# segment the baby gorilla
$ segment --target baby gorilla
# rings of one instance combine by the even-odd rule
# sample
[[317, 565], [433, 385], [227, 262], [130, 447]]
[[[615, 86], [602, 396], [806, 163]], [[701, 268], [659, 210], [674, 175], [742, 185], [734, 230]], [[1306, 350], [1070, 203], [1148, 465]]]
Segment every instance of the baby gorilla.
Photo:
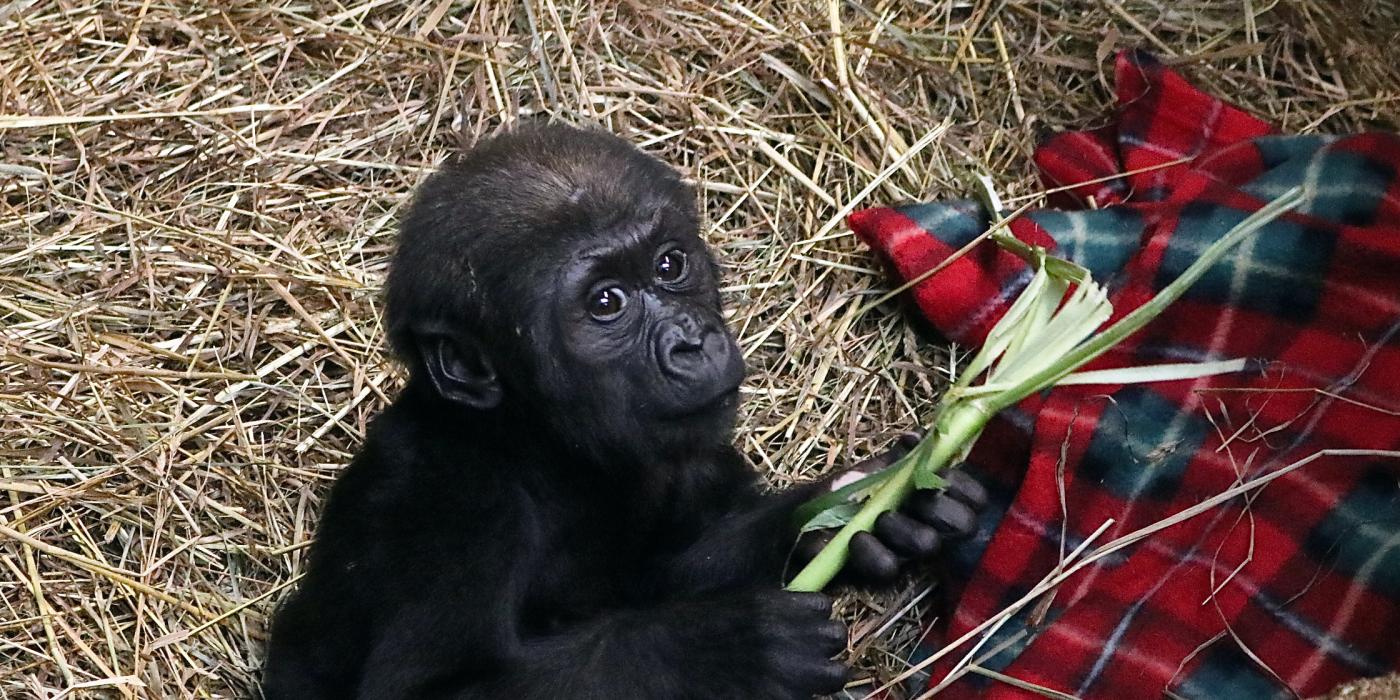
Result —
[[[730, 442], [744, 363], [722, 318], [716, 265], [698, 233], [694, 194], [669, 168], [612, 135], [560, 126], [532, 126], [481, 143], [426, 180], [406, 216], [388, 282], [386, 313], [391, 345], [409, 368], [409, 381], [398, 399], [375, 421], [364, 445], [332, 489], [301, 588], [278, 610], [272, 630], [263, 690], [273, 700], [433, 698], [589, 699], [803, 698], [840, 689], [847, 672], [831, 659], [845, 647], [846, 635], [823, 595], [782, 592], [783, 566], [793, 548], [792, 510], [826, 484], [768, 494]], [[951, 495], [920, 494], [910, 516], [890, 515], [854, 543], [850, 577], [890, 578], [901, 560], [932, 555], [942, 536], [969, 529], [982, 495], [962, 477]]]

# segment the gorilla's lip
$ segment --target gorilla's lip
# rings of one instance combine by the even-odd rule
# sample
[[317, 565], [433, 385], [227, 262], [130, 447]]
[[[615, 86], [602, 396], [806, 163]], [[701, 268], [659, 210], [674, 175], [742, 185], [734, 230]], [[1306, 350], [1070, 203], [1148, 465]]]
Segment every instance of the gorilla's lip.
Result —
[[722, 404], [726, 404], [737, 398], [739, 391], [739, 385], [735, 385], [717, 394], [712, 398], [700, 406], [701, 411], [716, 407]]
[[740, 384], [735, 383], [700, 400], [676, 407], [674, 411], [667, 412], [667, 418], [680, 419], [708, 413], [721, 408], [732, 401], [736, 400], [739, 392]]

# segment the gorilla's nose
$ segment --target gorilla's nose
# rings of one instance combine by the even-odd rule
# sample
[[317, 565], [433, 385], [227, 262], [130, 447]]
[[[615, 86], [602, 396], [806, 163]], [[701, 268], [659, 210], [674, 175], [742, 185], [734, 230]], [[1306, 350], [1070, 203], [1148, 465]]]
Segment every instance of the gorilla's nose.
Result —
[[718, 350], [722, 351], [713, 340], [722, 335], [706, 329], [694, 322], [669, 324], [661, 333], [658, 339], [658, 360], [663, 371], [677, 378], [685, 380], [699, 380], [713, 374], [717, 358], [711, 357], [711, 351]]
[[718, 399], [728, 396], [737, 390], [744, 377], [744, 364], [742, 354], [733, 338], [720, 323], [709, 324], [692, 317], [683, 316], [669, 321], [659, 330], [655, 346], [657, 364], [665, 381], [660, 384], [662, 410], [672, 414], [682, 415], [714, 404]]

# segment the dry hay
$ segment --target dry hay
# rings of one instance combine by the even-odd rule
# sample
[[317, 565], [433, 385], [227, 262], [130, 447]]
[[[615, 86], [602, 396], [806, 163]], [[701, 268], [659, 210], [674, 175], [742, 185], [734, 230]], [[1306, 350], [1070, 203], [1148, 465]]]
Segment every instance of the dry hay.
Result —
[[[739, 441], [777, 486], [852, 460], [917, 422], [943, 380], [950, 353], [917, 337], [894, 304], [855, 313], [888, 287], [876, 261], [845, 232], [839, 217], [857, 204], [965, 193], [968, 174], [987, 170], [1012, 197], [1037, 192], [1027, 160], [1037, 131], [1099, 122], [1108, 103], [1106, 57], [1115, 46], [1152, 46], [1206, 86], [1298, 132], [1396, 128], [1400, 85], [1390, 43], [1399, 22], [1394, 4], [1351, 2], [1343, 21], [1327, 0], [1029, 2], [842, 1], [834, 26], [826, 3], [596, 1], [468, 4], [429, 0], [179, 3], [172, 0], [0, 0], [0, 344], [0, 697], [245, 697], [252, 695], [270, 609], [300, 571], [325, 489], [403, 376], [384, 356], [377, 295], [405, 195], [453, 147], [530, 113], [601, 124], [678, 166], [700, 185], [709, 238], [727, 267], [729, 304], [752, 368]], [[906, 605], [928, 587], [918, 578], [893, 595], [846, 598], [860, 668], [884, 680], [899, 672], [927, 605]], [[897, 613], [899, 625], [872, 635]]]

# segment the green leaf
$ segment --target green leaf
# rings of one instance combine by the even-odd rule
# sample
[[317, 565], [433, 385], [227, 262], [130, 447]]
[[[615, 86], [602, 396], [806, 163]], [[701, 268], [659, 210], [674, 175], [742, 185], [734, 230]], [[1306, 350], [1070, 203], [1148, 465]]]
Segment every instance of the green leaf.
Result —
[[1029, 264], [1039, 267], [1044, 267], [1052, 277], [1072, 282], [1079, 282], [1090, 278], [1088, 270], [1082, 266], [1064, 259], [1046, 255], [1045, 248], [1028, 244], [1018, 239], [1005, 228], [1001, 227], [993, 231], [990, 237], [1003, 250], [1021, 258]]
[[1048, 284], [1049, 278], [1045, 269], [1041, 266], [1035, 273], [1016, 299], [990, 331], [981, 349], [963, 371], [959, 378], [958, 386], [966, 386], [1001, 357], [1006, 348], [1015, 340], [1019, 330], [1024, 327], [1023, 319], [1033, 310]]
[[1055, 386], [1072, 385], [1105, 384], [1133, 384], [1185, 380], [1241, 371], [1247, 366], [1247, 360], [1243, 358], [1233, 360], [1186, 363], [1174, 363], [1088, 371], [1069, 374], [1057, 382]]
[[1064, 300], [1069, 284], [1061, 279], [1052, 276], [1047, 282], [1045, 289], [1041, 291], [1024, 319], [1020, 322], [1017, 334], [1005, 352], [1005, 356], [1016, 357], [1029, 345], [1036, 343], [1059, 307]]
[[792, 524], [805, 532], [806, 524], [821, 513], [841, 504], [864, 501], [874, 489], [893, 475], [899, 462], [884, 469], [867, 475], [834, 491], [828, 492], [805, 503], [794, 511]]
[[988, 375], [988, 383], [1016, 382], [1053, 364], [1064, 354], [1095, 332], [1113, 313], [1104, 290], [1090, 280], [1084, 280], [1034, 338], [1027, 340], [1014, 357], [1008, 353]]
[[809, 531], [842, 527], [849, 523], [860, 509], [862, 504], [855, 502], [847, 502], [838, 504], [820, 512], [805, 523], [800, 531], [805, 533]]
[[1002, 200], [995, 191], [994, 183], [988, 175], [975, 172], [974, 176], [981, 188], [976, 194], [984, 209], [992, 216], [1001, 216], [1004, 209]]
[[930, 469], [916, 469], [914, 476], [915, 487], [919, 489], [941, 489], [945, 488], [947, 484], [947, 480], [938, 473]]

